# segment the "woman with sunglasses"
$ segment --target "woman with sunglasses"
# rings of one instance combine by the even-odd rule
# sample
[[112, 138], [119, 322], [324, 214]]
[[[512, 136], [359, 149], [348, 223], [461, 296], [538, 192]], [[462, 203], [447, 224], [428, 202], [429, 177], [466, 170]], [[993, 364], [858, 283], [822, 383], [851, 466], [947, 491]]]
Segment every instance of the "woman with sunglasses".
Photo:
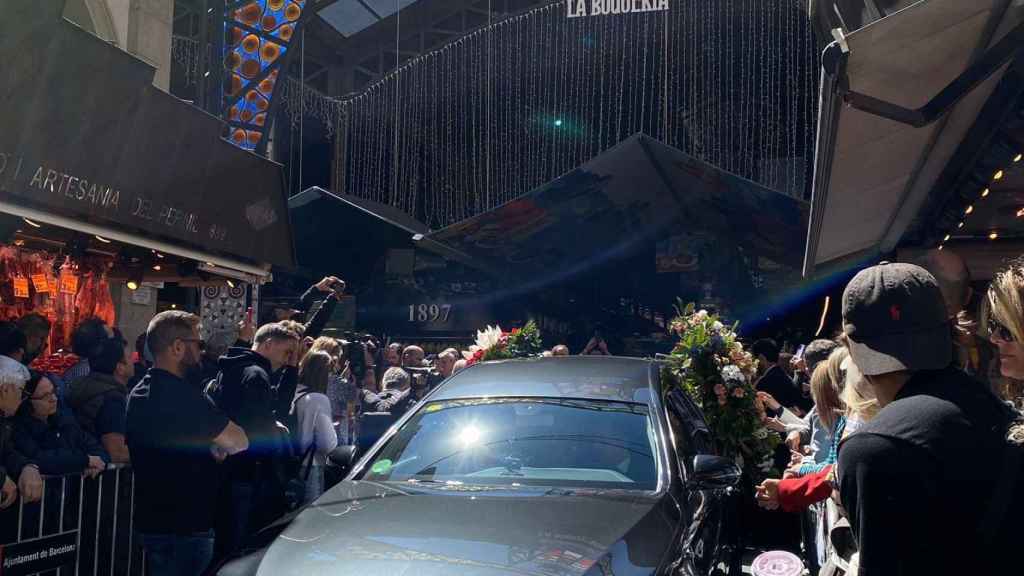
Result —
[[15, 420], [13, 438], [16, 449], [29, 460], [37, 464], [41, 475], [64, 475], [81, 473], [89, 477], [95, 477], [103, 471], [109, 461], [109, 457], [96, 440], [83, 431], [71, 415], [57, 410], [58, 404], [53, 382], [39, 372], [33, 371], [23, 391], [27, 401], [22, 403]]
[[[983, 306], [983, 318], [989, 340], [998, 348], [1000, 372], [1004, 377], [1015, 380], [1024, 380], [1024, 311], [1024, 260], [1018, 260], [996, 275], [990, 285]], [[1002, 390], [1004, 399], [1019, 403], [1021, 395], [1020, 386], [1007, 383]]]

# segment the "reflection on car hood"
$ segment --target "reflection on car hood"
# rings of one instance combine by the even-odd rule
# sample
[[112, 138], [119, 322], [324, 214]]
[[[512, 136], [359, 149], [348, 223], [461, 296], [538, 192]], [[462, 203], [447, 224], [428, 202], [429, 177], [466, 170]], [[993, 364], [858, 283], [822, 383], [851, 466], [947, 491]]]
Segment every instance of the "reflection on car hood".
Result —
[[620, 575], [652, 574], [668, 548], [673, 531], [662, 496], [639, 492], [599, 490], [571, 490], [534, 487], [493, 487], [412, 483], [361, 482], [344, 482], [326, 493], [315, 505], [304, 511], [272, 545], [260, 564], [259, 575], [391, 576], [400, 575], [530, 575], [567, 576], [609, 573]]

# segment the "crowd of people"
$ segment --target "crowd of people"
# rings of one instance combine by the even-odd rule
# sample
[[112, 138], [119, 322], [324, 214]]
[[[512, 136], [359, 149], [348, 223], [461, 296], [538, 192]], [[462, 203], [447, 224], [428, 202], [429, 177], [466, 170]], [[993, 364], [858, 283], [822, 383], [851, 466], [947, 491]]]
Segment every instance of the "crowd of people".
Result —
[[[1015, 489], [1019, 483], [1019, 395], [1012, 383], [1024, 377], [1024, 264], [1017, 262], [998, 275], [974, 310], [968, 267], [955, 253], [935, 249], [913, 264], [885, 263], [860, 272], [847, 286], [843, 297], [843, 329], [838, 339], [811, 341], [791, 358], [782, 359], [773, 341], [758, 341], [751, 346], [763, 369], [756, 386], [767, 410], [767, 425], [785, 438], [779, 453], [783, 478], [766, 480], [756, 487], [756, 498], [763, 509], [784, 511], [801, 517], [804, 556], [813, 574], [1007, 574], [1020, 504]], [[785, 360], [792, 362], [792, 376], [781, 368]]]
[[[201, 337], [200, 317], [175, 309], [155, 315], [143, 336], [130, 346], [118, 329], [96, 319], [85, 320], [73, 331], [72, 346], [81, 361], [60, 376], [27, 368], [45, 348], [50, 324], [38, 314], [0, 324], [0, 509], [41, 500], [44, 476], [78, 474], [94, 478], [112, 464], [131, 464], [135, 472], [135, 526], [145, 545], [149, 574], [198, 574], [242, 550], [248, 538], [283, 514], [320, 496], [330, 484], [330, 455], [339, 447], [374, 437], [373, 416], [384, 416], [388, 425], [409, 410], [435, 386], [467, 366], [461, 351], [453, 347], [428, 360], [422, 348], [365, 337], [341, 341], [321, 334], [344, 290], [344, 282], [329, 276], [303, 294], [300, 313], [313, 311], [305, 324], [289, 317], [256, 328], [249, 320], [240, 325], [236, 343]], [[996, 481], [1016, 462], [1006, 458], [1006, 434], [1017, 418], [1010, 403], [1020, 401], [1004, 383], [1024, 378], [1024, 264], [1014, 264], [994, 279], [979, 311], [968, 310], [972, 298], [968, 269], [954, 253], [934, 251], [917, 264], [884, 264], [862, 271], [849, 284], [843, 299], [843, 332], [837, 339], [817, 339], [788, 355], [772, 340], [755, 341], [750, 348], [759, 361], [758, 397], [767, 409], [767, 425], [784, 439], [776, 459], [784, 475], [755, 487], [761, 507], [801, 515], [805, 555], [813, 568], [857, 574], [978, 573], [977, 566], [996, 559], [1007, 511], [1017, 509], [1014, 497]], [[609, 354], [604, 339], [596, 333], [581, 354]], [[568, 356], [571, 350], [560, 344], [543, 355]]]
[[[45, 350], [50, 328], [47, 318], [32, 313], [16, 322], [0, 322], [0, 392], [2, 471], [1, 509], [7, 509], [20, 498], [27, 504], [43, 498], [43, 477], [81, 474], [94, 478], [112, 464], [132, 464], [137, 488], [135, 526], [144, 543], [149, 574], [197, 574], [242, 550], [247, 538], [286, 512], [320, 497], [331, 482], [329, 456], [339, 446], [372, 441], [384, 430], [374, 428], [373, 416], [382, 416], [387, 426], [415, 405], [429, 390], [467, 365], [462, 352], [452, 347], [429, 359], [420, 346], [382, 342], [367, 334], [347, 341], [321, 335], [346, 286], [343, 281], [329, 276], [311, 287], [288, 317], [256, 328], [249, 317], [239, 325], [236, 341], [228, 342], [219, 333], [202, 338], [199, 316], [174, 309], [157, 314], [140, 337], [130, 346], [118, 329], [92, 317], [80, 323], [73, 332], [72, 347], [80, 361], [60, 375], [29, 370], [28, 366]], [[595, 340], [587, 353], [608, 353], [602, 340]], [[545, 355], [569, 355], [569, 349], [561, 344]], [[363, 435], [358, 424], [364, 414], [369, 416]], [[291, 314], [308, 314], [308, 322], [298, 322]]]

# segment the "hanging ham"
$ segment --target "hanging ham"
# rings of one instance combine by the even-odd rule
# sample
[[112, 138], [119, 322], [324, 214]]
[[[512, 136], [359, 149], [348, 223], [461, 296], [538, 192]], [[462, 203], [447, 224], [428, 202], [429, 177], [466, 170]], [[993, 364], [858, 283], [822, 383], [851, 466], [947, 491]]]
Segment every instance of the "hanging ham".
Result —
[[96, 286], [95, 303], [95, 310], [94, 315], [105, 322], [108, 326], [115, 327], [116, 314], [106, 273], [104, 273]]

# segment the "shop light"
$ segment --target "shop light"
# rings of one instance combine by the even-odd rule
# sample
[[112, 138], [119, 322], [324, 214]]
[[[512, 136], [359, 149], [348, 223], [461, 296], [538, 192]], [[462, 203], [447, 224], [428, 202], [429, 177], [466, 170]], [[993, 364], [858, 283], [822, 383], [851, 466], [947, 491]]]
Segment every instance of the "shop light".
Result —
[[165, 256], [161, 253], [154, 250], [153, 253], [154, 254], [156, 258], [163, 259], [164, 257]]
[[143, 276], [141, 268], [133, 267], [126, 282], [126, 286], [129, 290], [133, 291], [138, 290], [142, 283], [142, 278]]
[[941, 251], [944, 249], [944, 245], [939, 244], [941, 245], [938, 246], [938, 250]]
[[176, 309], [177, 305], [173, 303], [172, 302], [171, 307], [172, 309]]
[[998, 237], [998, 233], [996, 232], [991, 232], [988, 237], [989, 237], [990, 240], [996, 240]]
[[235, 284], [233, 280], [229, 278], [227, 280], [226, 278], [226, 283], [229, 288], [235, 288]]
[[965, 215], [970, 215], [973, 211], [973, 205], [969, 206], [968, 206], [965, 211]]
[[1014, 157], [1013, 162], [1016, 163], [1020, 162], [1024, 156], [1024, 154], [1021, 154], [1019, 153]]
[[161, 265], [160, 264], [156, 264], [152, 266], [152, 269], [155, 271], [161, 271], [162, 269]]
[[983, 198], [987, 197], [990, 193], [990, 189], [988, 188], [984, 188], [981, 194], [982, 199]]
[[41, 224], [37, 223], [32, 220], [23, 217], [22, 220], [27, 224], [35, 228], [41, 228], [42, 226]]
[[560, 119], [556, 119], [554, 123], [555, 128], [556, 127], [560, 127], [563, 125], [563, 121]]
[[1016, 214], [1018, 218], [1023, 217], [1024, 217], [1024, 208], [1022, 208], [1018, 210]]
[[950, 234], [946, 234], [943, 240], [943, 242], [947, 242], [951, 239], [951, 235]]
[[112, 241], [103, 237], [99, 235], [93, 235], [96, 240], [106, 244], [110, 244]]
[[964, 226], [965, 224], [962, 220], [958, 225], [957, 227], [958, 229], [962, 229]]
[[993, 176], [993, 180], [999, 180], [1003, 178], [1004, 174], [1003, 170], [998, 170]]

